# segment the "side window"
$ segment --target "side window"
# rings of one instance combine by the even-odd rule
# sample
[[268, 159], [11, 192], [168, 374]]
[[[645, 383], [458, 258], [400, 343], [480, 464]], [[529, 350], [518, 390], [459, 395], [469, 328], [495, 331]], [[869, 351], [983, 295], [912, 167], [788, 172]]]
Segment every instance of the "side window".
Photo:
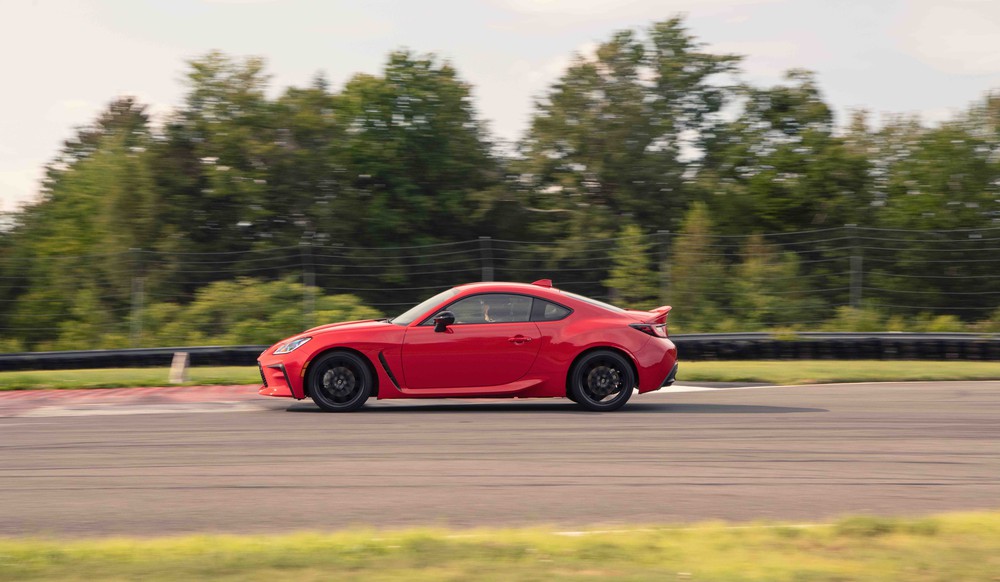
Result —
[[455, 314], [457, 324], [527, 322], [531, 320], [532, 304], [532, 298], [523, 295], [503, 294], [483, 294], [469, 297], [460, 300], [445, 308]]
[[569, 315], [572, 312], [567, 308], [561, 306], [541, 299], [535, 299], [532, 314], [532, 321], [554, 321], [562, 319]]

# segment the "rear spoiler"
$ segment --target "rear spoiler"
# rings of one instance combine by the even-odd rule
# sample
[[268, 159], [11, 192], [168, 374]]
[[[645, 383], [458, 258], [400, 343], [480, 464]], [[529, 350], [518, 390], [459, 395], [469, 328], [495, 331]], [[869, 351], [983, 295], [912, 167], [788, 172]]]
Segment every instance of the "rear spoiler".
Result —
[[672, 308], [671, 306], [660, 306], [648, 312], [649, 317], [643, 319], [643, 323], [660, 324], [665, 324], [667, 320], [668, 315]]
[[668, 315], [672, 308], [671, 306], [662, 306], [648, 311], [638, 310], [627, 310], [629, 314], [637, 318], [640, 322], [655, 325], [661, 325], [666, 323]]

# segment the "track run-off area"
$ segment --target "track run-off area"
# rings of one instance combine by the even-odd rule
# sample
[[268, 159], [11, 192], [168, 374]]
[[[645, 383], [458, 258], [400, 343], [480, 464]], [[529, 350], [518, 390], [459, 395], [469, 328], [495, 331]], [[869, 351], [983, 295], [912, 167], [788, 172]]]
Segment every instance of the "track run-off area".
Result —
[[265, 533], [358, 527], [539, 525], [564, 528], [727, 520], [821, 521], [848, 514], [915, 515], [962, 509], [996, 509], [1000, 504], [1000, 382], [914, 382], [777, 387], [683, 386], [633, 398], [620, 412], [587, 413], [567, 400], [484, 400], [370, 401], [360, 412], [344, 414], [321, 413], [311, 402], [258, 397], [254, 387], [141, 388], [105, 390], [0, 392], [0, 536], [158, 535], [200, 532]]

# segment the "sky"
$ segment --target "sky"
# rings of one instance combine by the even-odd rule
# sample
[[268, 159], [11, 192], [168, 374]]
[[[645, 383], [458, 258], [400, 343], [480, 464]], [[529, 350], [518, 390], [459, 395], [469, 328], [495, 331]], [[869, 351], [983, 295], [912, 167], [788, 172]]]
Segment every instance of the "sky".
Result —
[[403, 47], [449, 60], [473, 87], [478, 112], [499, 140], [516, 141], [528, 126], [534, 102], [560, 76], [577, 52], [585, 54], [620, 29], [644, 27], [677, 14], [686, 14], [689, 30], [713, 52], [745, 54], [744, 79], [757, 84], [775, 84], [789, 67], [815, 70], [825, 96], [843, 122], [852, 109], [865, 108], [876, 114], [915, 113], [931, 124], [945, 120], [1000, 85], [1000, 0], [286, 0], [0, 0], [0, 213], [36, 198], [43, 167], [80, 125], [90, 122], [117, 95], [134, 95], [149, 106], [154, 115], [163, 116], [183, 101], [186, 62], [216, 48], [233, 56], [261, 56], [267, 60], [274, 96], [290, 85], [305, 86], [321, 71], [337, 90], [356, 72], [378, 74], [390, 51]]

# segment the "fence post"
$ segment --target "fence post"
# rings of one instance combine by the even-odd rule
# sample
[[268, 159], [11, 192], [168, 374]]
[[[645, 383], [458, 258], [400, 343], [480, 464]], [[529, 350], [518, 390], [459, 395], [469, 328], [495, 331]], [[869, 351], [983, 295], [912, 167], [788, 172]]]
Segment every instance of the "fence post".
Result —
[[144, 281], [141, 248], [130, 248], [129, 250], [132, 260], [131, 297], [130, 347], [138, 347], [141, 341], [142, 331], [142, 314], [144, 297]]
[[313, 267], [311, 248], [311, 241], [307, 239], [300, 242], [300, 251], [302, 266], [302, 276], [304, 288], [303, 295], [303, 316], [306, 330], [315, 326], [315, 270]]
[[480, 254], [482, 273], [481, 275], [484, 282], [493, 281], [494, 277], [494, 270], [492, 252], [491, 236], [479, 236], [480, 246]]
[[660, 295], [660, 302], [663, 306], [669, 303], [669, 296], [671, 281], [671, 275], [670, 271], [671, 267], [669, 251], [670, 249], [670, 230], [658, 230], [657, 235], [659, 239], [659, 247]]
[[845, 226], [850, 234], [851, 245], [850, 268], [850, 280], [849, 284], [850, 292], [850, 306], [853, 308], [860, 308], [862, 299], [863, 271], [863, 259], [862, 252], [859, 242], [857, 228], [857, 224], [846, 224]]

